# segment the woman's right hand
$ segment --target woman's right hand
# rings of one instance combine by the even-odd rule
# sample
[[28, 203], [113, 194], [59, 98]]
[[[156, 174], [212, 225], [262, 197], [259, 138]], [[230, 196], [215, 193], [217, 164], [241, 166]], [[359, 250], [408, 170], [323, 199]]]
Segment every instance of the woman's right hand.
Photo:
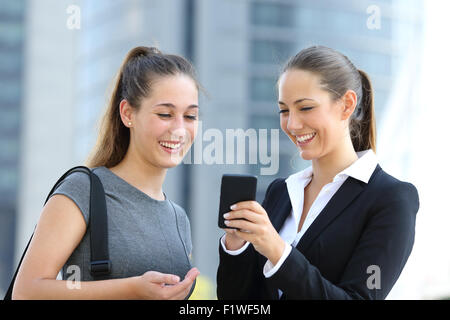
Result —
[[183, 281], [180, 282], [180, 280], [178, 276], [171, 274], [166, 274], [154, 271], [149, 271], [138, 277], [137, 278], [137, 284], [136, 289], [139, 297], [143, 299], [154, 300], [181, 300], [186, 298], [189, 293], [194, 281], [199, 274], [198, 269], [192, 268], [186, 275]]

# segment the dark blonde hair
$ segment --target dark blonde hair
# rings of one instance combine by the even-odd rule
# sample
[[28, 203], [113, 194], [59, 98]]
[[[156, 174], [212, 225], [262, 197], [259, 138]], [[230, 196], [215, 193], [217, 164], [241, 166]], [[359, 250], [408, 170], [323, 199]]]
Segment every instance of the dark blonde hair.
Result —
[[330, 48], [322, 46], [313, 46], [302, 50], [288, 61], [282, 70], [282, 74], [291, 69], [296, 69], [309, 71], [318, 75], [322, 84], [323, 88], [329, 92], [334, 100], [341, 98], [348, 90], [353, 90], [357, 95], [357, 105], [349, 123], [350, 134], [353, 146], [356, 152], [371, 149], [376, 153], [376, 127], [374, 105], [374, 99], [372, 85], [369, 76], [363, 71], [356, 68], [353, 64], [346, 56], [339, 52]]
[[177, 55], [165, 54], [153, 47], [149, 47], [139, 46], [129, 51], [120, 68], [116, 77], [115, 84], [109, 103], [101, 121], [101, 125], [96, 145], [91, 152], [86, 162], [87, 167], [93, 167], [104, 166], [109, 168], [118, 164], [124, 157], [128, 149], [130, 138], [130, 130], [122, 122], [120, 114], [119, 105], [122, 100], [126, 99], [131, 106], [137, 110], [139, 109], [142, 99], [151, 95], [152, 84], [161, 77], [182, 74], [189, 76], [195, 83], [198, 90], [200, 87], [196, 79], [195, 71], [191, 63], [184, 58]]

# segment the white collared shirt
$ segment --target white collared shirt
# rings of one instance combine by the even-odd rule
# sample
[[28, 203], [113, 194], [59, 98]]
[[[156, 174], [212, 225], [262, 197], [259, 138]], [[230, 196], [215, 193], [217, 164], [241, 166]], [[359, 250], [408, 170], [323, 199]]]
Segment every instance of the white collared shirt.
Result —
[[[359, 180], [367, 184], [378, 163], [375, 153], [370, 149], [357, 152], [358, 158], [355, 162], [335, 176], [333, 181], [324, 186], [313, 203], [299, 232], [297, 231], [303, 209], [304, 193], [305, 188], [311, 180], [313, 171], [311, 166], [290, 176], [286, 180], [287, 188], [292, 207], [291, 213], [286, 219], [279, 233], [281, 237], [285, 242], [285, 247], [281, 257], [275, 266], [268, 260], [265, 264], [263, 270], [264, 275], [267, 279], [277, 272], [292, 250], [292, 246], [296, 246], [302, 237], [333, 196], [349, 176]], [[234, 255], [238, 255], [248, 247], [249, 242], [239, 249], [234, 251], [225, 249], [224, 235], [221, 239], [222, 248], [229, 254]]]

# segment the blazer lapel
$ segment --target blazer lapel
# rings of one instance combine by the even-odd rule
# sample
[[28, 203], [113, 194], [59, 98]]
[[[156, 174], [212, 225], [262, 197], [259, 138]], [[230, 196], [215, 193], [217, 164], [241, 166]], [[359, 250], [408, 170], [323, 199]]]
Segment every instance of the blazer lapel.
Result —
[[344, 183], [333, 196], [327, 204], [302, 237], [297, 245], [297, 249], [304, 253], [320, 233], [357, 197], [364, 188], [364, 183], [349, 176]]
[[290, 213], [292, 209], [292, 207], [287, 189], [286, 183], [284, 181], [282, 188], [280, 191], [280, 197], [275, 201], [271, 211], [270, 218], [272, 224], [277, 231], [279, 233], [286, 219]]

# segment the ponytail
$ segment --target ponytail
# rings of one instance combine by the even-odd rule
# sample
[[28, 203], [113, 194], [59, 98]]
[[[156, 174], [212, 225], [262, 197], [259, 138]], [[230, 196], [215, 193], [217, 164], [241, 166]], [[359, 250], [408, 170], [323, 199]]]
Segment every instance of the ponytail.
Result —
[[129, 142], [129, 129], [124, 126], [121, 120], [119, 106], [122, 99], [122, 83], [123, 65], [116, 76], [115, 83], [109, 104], [102, 118], [100, 125], [100, 129], [96, 144], [86, 162], [86, 166], [91, 167], [91, 168], [100, 166], [113, 167], [123, 159], [128, 148]]
[[376, 153], [376, 127], [373, 90], [371, 82], [367, 74], [363, 71], [358, 69], [361, 81], [361, 97], [350, 123], [350, 132], [353, 145], [356, 152], [371, 149]]
[[91, 168], [100, 166], [113, 167], [123, 160], [128, 149], [130, 141], [130, 129], [123, 124], [120, 114], [120, 104], [122, 100], [126, 99], [130, 105], [137, 110], [139, 109], [142, 99], [148, 96], [151, 92], [151, 86], [158, 77], [181, 74], [189, 76], [196, 84], [198, 89], [200, 87], [196, 79], [194, 69], [190, 62], [180, 56], [164, 54], [157, 49], [152, 47], [145, 47], [141, 46], [130, 50], [123, 62], [116, 76], [114, 85], [110, 100], [100, 123], [100, 129], [96, 144], [90, 154], [86, 162], [86, 166]]

